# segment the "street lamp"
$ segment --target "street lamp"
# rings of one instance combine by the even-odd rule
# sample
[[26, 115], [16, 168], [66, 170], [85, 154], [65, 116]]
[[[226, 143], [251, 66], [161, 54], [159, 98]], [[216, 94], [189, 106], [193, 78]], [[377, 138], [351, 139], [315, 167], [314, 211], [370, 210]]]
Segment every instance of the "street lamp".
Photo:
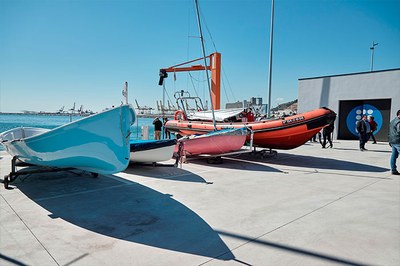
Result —
[[371, 71], [370, 69], [371, 73], [373, 70], [374, 54], [375, 46], [379, 45], [377, 44], [379, 43], [375, 43], [374, 40], [371, 47], [370, 46], [371, 54]]

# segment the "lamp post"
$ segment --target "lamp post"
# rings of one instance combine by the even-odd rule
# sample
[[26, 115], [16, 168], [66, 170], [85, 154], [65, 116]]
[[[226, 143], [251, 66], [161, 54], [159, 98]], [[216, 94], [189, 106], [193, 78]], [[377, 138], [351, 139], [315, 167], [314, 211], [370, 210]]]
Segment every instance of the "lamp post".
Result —
[[374, 54], [375, 46], [379, 45], [377, 44], [379, 43], [375, 43], [374, 40], [371, 47], [370, 46], [371, 54], [371, 71], [370, 69], [371, 73], [373, 70]]

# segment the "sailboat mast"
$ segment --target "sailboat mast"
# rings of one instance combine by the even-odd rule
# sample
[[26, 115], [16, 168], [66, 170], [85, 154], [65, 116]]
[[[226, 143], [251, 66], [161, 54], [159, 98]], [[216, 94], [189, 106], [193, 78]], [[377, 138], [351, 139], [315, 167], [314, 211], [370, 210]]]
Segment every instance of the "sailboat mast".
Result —
[[[205, 67], [207, 67], [207, 63], [205, 50], [203, 36], [202, 31], [200, 18], [198, 6], [198, 0], [195, 0], [196, 12], [197, 19], [199, 32], [201, 43], [203, 56], [204, 62]], [[211, 105], [212, 115], [214, 128], [215, 132], [217, 130], [216, 125], [214, 110], [214, 104], [212, 100], [211, 101]], [[207, 69], [205, 70], [206, 74], [207, 82], [209, 93], [210, 99], [212, 99], [212, 95], [211, 88], [209, 81], [209, 74]]]
[[270, 34], [270, 45], [269, 64], [269, 69], [268, 88], [268, 100], [267, 113], [267, 117], [270, 118], [271, 104], [271, 94], [272, 74], [272, 66], [273, 46], [273, 38], [274, 18], [274, 0], [272, 0], [271, 7], [271, 15]]

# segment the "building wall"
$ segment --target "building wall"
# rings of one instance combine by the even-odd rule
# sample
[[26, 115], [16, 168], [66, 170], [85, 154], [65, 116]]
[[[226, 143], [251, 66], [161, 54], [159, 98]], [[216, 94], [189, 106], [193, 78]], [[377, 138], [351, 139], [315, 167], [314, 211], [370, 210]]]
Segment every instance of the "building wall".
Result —
[[[400, 109], [400, 69], [388, 70], [341, 75], [310, 78], [299, 79], [298, 113], [300, 113], [323, 107], [327, 107], [333, 110], [339, 115], [339, 105], [341, 101], [347, 101], [351, 100], [358, 101], [366, 101], [387, 99], [391, 99], [390, 116], [390, 120], [396, 116], [396, 112]], [[338, 125], [338, 118], [335, 123], [335, 129]], [[335, 132], [337, 137], [338, 131]]]
[[233, 103], [226, 103], [226, 109], [239, 108], [243, 108], [243, 102], [238, 102], [240, 101]]

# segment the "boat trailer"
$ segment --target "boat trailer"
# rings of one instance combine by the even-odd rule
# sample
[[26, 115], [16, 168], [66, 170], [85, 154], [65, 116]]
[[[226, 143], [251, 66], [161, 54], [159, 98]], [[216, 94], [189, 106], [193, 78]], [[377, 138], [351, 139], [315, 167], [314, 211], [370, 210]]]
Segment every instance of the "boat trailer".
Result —
[[[3, 179], [4, 187], [5, 189], [9, 189], [9, 184], [14, 181], [15, 181], [17, 177], [24, 175], [27, 175], [41, 173], [55, 172], [66, 171], [71, 171], [76, 169], [74, 168], [60, 168], [44, 167], [40, 169], [36, 169], [30, 170], [21, 169], [20, 171], [16, 171], [16, 167], [19, 166], [37, 166], [31, 164], [25, 163], [21, 161], [17, 162], [18, 158], [18, 156], [14, 156], [11, 161], [11, 172], [7, 175], [4, 176], [4, 181]], [[91, 176], [96, 177], [98, 177], [98, 173], [96, 173], [90, 172]]]

